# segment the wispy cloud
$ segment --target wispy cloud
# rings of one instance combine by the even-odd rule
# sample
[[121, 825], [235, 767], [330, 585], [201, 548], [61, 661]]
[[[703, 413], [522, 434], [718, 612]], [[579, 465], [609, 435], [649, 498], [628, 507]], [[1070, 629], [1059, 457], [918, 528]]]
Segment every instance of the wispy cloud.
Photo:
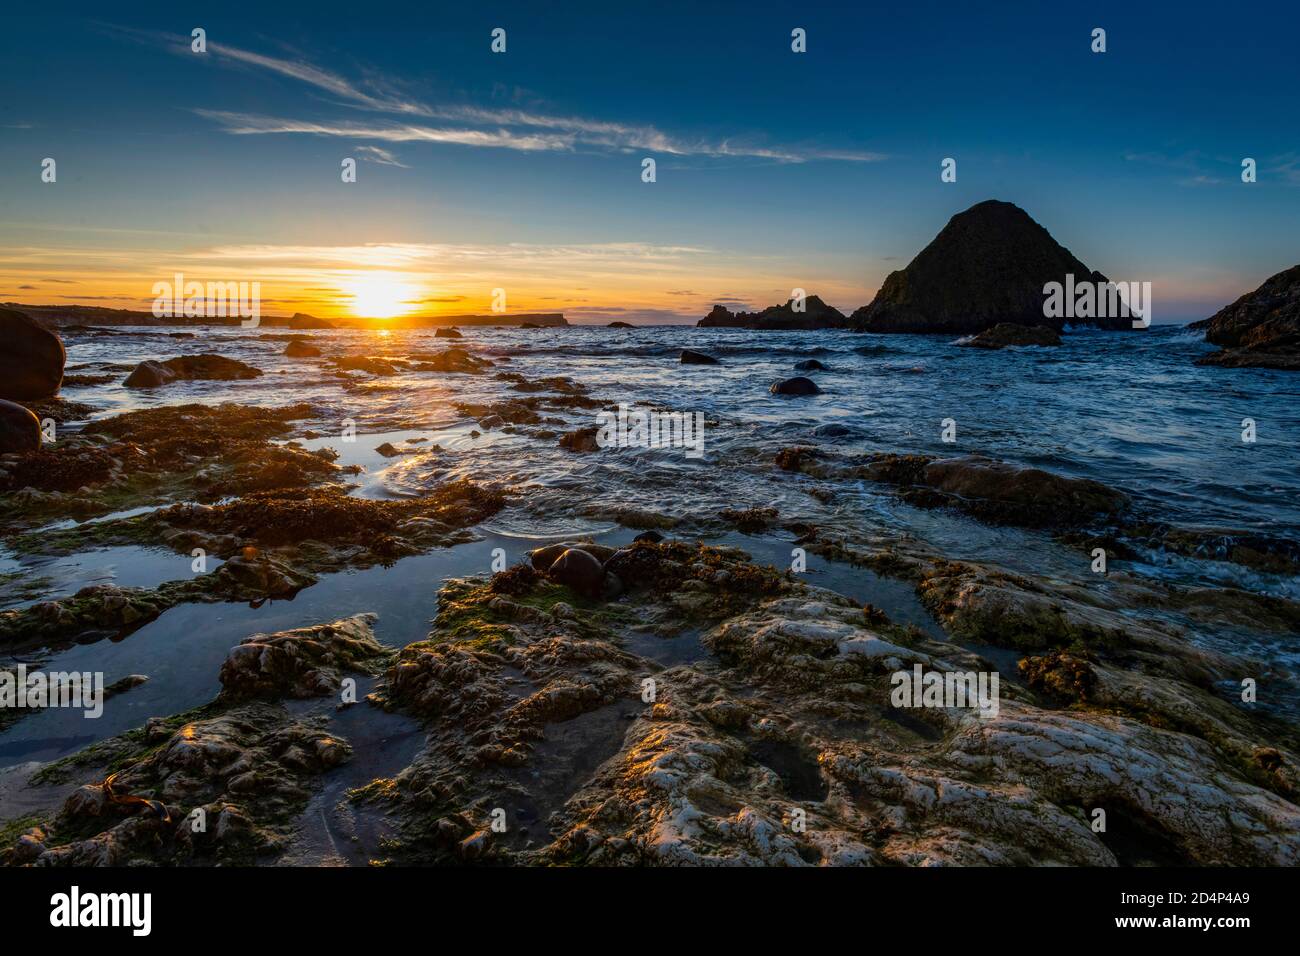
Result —
[[379, 147], [367, 145], [361, 145], [356, 147], [354, 151], [365, 161], [383, 165], [387, 165], [402, 168], [410, 168], [397, 160], [390, 151]]
[[[206, 51], [213, 62], [265, 71], [306, 85], [346, 107], [402, 117], [392, 121], [310, 120], [197, 108], [196, 113], [219, 124], [225, 132], [236, 135], [291, 134], [370, 139], [388, 143], [434, 143], [528, 151], [570, 151], [581, 149], [648, 152], [676, 156], [753, 159], [781, 163], [824, 161], [864, 163], [885, 160], [884, 154], [870, 151], [833, 149], [815, 145], [771, 146], [752, 136], [709, 139], [667, 134], [653, 126], [547, 113], [535, 110], [484, 108], [469, 104], [430, 104], [401, 92], [396, 82], [375, 72], [358, 81], [316, 65], [301, 57], [278, 57], [246, 50], [209, 39]], [[189, 54], [189, 38], [119, 27], [108, 29], [139, 41], [164, 45], [173, 50]], [[389, 165], [402, 165], [389, 154]]]

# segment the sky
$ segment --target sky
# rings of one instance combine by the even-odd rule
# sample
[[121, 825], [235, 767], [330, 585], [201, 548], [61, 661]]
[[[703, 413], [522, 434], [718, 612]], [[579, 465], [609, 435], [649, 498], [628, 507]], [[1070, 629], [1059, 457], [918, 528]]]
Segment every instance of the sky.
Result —
[[[716, 303], [749, 310], [783, 302], [799, 287], [848, 312], [869, 302], [888, 272], [902, 268], [957, 212], [990, 197], [1019, 204], [1086, 264], [1115, 280], [1152, 282], [1155, 322], [1200, 320], [1300, 259], [1300, 59], [1293, 48], [1300, 17], [1295, 4], [970, 3], [339, 4], [322, 2], [270, 11], [255, 5], [28, 5], [0, 14], [0, 54], [6, 64], [0, 108], [0, 301], [149, 308], [157, 281], [260, 281], [263, 314], [488, 313], [500, 288], [508, 311], [562, 311], [571, 322], [695, 322]], [[957, 182], [941, 182], [941, 161], [956, 159]], [[1241, 161], [1256, 160], [1257, 182], [1241, 182]], [[206, 53], [191, 50], [192, 29], [206, 30]], [[793, 29], [806, 30], [806, 53], [791, 51]], [[1091, 52], [1096, 27], [1106, 29], [1106, 53]], [[356, 160], [356, 182], [341, 181], [344, 159]], [[55, 182], [42, 182], [43, 159], [55, 159]], [[505, 30], [505, 53], [491, 51], [495, 28]], [[655, 182], [643, 182], [644, 159], [655, 160]]]

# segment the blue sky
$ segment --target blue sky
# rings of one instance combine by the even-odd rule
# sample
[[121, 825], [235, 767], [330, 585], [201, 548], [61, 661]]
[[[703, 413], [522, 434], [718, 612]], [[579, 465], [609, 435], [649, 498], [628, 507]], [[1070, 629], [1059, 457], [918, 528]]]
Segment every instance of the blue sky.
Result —
[[[762, 308], [803, 287], [847, 311], [866, 303], [887, 273], [904, 265], [954, 213], [988, 197], [1017, 202], [1086, 263], [1114, 278], [1154, 282], [1156, 321], [1200, 319], [1300, 258], [1300, 96], [1295, 5], [1002, 4], [945, 5], [653, 4], [612, 11], [597, 5], [304, 5], [296, 12], [269, 12], [250, 6], [92, 8], [6, 13], [0, 35], [10, 93], [0, 101], [0, 299], [144, 306], [151, 284], [179, 269], [200, 278], [261, 278], [268, 311], [346, 312], [360, 281], [389, 282], [411, 310], [486, 311], [493, 287], [506, 288], [513, 308], [561, 310], [577, 321], [681, 321], [701, 317], [715, 300]], [[359, 159], [358, 182], [340, 183], [341, 158]], [[207, 30], [208, 54], [189, 51], [191, 28]], [[1240, 182], [1242, 157], [1258, 160], [1259, 182]], [[57, 159], [57, 183], [40, 182], [41, 158]], [[940, 160], [957, 159], [957, 183], [940, 182]], [[1107, 29], [1107, 53], [1089, 51], [1092, 28]], [[790, 30], [806, 29], [808, 53], [791, 53]], [[492, 28], [507, 30], [507, 53], [490, 52]], [[641, 182], [641, 159], [656, 159], [657, 182]]]

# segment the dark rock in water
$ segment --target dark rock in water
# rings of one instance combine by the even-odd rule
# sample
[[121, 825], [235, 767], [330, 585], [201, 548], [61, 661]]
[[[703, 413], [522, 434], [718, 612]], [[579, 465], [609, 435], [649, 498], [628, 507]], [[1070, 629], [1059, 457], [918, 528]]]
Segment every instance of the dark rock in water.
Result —
[[35, 451], [41, 444], [40, 422], [30, 410], [16, 403], [0, 399], [0, 454]]
[[988, 349], [998, 349], [1010, 346], [1058, 346], [1062, 343], [1058, 331], [1046, 326], [1028, 326], [1009, 323], [1000, 323], [959, 344], [970, 347]]
[[727, 327], [763, 330], [807, 330], [850, 327], [850, 321], [842, 312], [827, 304], [816, 295], [805, 298], [803, 311], [795, 311], [793, 298], [779, 306], [773, 306], [756, 313], [733, 312], [716, 303], [708, 315], [697, 323], [697, 327]]
[[13, 310], [0, 308], [0, 398], [23, 401], [47, 398], [57, 394], [61, 383], [66, 359], [66, 353], [59, 336], [46, 329], [25, 314]]
[[613, 321], [606, 326], [609, 328], [621, 328], [626, 329], [635, 328], [635, 326], [630, 323], [619, 321]]
[[653, 543], [658, 543], [664, 541], [664, 536], [658, 532], [653, 530], [647, 530], [635, 536], [634, 541], [645, 541]]
[[796, 363], [794, 367], [796, 371], [822, 371], [828, 369], [823, 363], [815, 359], [808, 359]]
[[463, 338], [462, 333], [456, 328], [449, 327], [447, 328], [439, 328], [435, 333], [435, 338]]
[[288, 343], [283, 354], [289, 357], [319, 357], [322, 353], [320, 349], [297, 340], [293, 340]]
[[845, 437], [853, 434], [853, 430], [847, 426], [840, 423], [829, 423], [816, 427], [813, 432], [814, 436], [821, 438], [830, 438]]
[[1086, 524], [1098, 518], [1115, 517], [1128, 508], [1129, 500], [1125, 494], [1091, 479], [1073, 478], [977, 456], [934, 460], [923, 455], [875, 455], [866, 467], [871, 479], [901, 486], [904, 500], [919, 507], [954, 507], [991, 523], [1033, 527], [1072, 527]]
[[529, 322], [521, 322], [518, 327], [522, 329], [537, 329], [543, 327], [535, 323]]
[[1300, 371], [1300, 264], [1271, 277], [1257, 289], [1243, 296], [1208, 319], [1190, 326], [1205, 329], [1207, 343], [1223, 346], [1223, 350], [1198, 360], [1197, 364], [1227, 367], [1258, 367]]
[[385, 457], [393, 457], [409, 453], [408, 450], [399, 449], [389, 442], [386, 442], [374, 448], [377, 453]]
[[705, 365], [715, 365], [720, 363], [715, 357], [693, 350], [685, 349], [681, 351], [680, 360], [682, 364]]
[[594, 452], [600, 447], [597, 442], [598, 428], [594, 426], [583, 428], [565, 434], [560, 438], [559, 445], [569, 451], [587, 453]]
[[[990, 199], [954, 216], [939, 234], [902, 270], [889, 274], [872, 302], [853, 313], [852, 320], [858, 330], [875, 332], [940, 333], [975, 334], [1000, 323], [1034, 326], [1045, 325], [1059, 330], [1067, 320], [1044, 316], [1044, 285], [1053, 282], [1065, 283], [1067, 275], [1073, 275], [1075, 283], [1107, 281], [1105, 276], [1088, 268], [1017, 205]], [[1068, 319], [1075, 324], [1093, 324], [1106, 329], [1132, 329], [1131, 315], [1091, 319]]]
[[798, 395], [802, 396], [820, 394], [822, 390], [810, 379], [802, 376], [798, 376], [773, 383], [770, 388], [771, 394]]
[[329, 321], [304, 313], [295, 313], [289, 320], [288, 327], [295, 329], [327, 329], [334, 328], [334, 325]]
[[604, 588], [604, 570], [600, 561], [586, 551], [574, 548], [565, 550], [550, 567], [547, 573], [554, 581], [569, 587], [576, 592], [588, 598], [600, 598]]
[[162, 363], [149, 360], [140, 363], [125, 380], [124, 385], [131, 388], [149, 388], [158, 387], [175, 380], [177, 376], [174, 371]]
[[461, 348], [449, 347], [438, 353], [413, 353], [411, 358], [420, 361], [414, 370], [423, 372], [428, 371], [474, 374], [479, 374], [493, 365], [492, 361], [472, 354]]
[[262, 371], [237, 360], [210, 353], [202, 353], [195, 355], [181, 356], [161, 362], [146, 361], [141, 363], [124, 382], [127, 387], [144, 388], [156, 387], [177, 380], [245, 380], [262, 376]]

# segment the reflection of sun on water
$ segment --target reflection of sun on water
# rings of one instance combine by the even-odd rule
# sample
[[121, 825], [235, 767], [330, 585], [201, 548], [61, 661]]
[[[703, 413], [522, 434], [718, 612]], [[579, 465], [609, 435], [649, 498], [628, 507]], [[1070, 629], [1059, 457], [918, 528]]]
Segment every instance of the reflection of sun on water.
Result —
[[414, 285], [399, 275], [384, 273], [370, 273], [355, 277], [345, 284], [344, 291], [353, 297], [349, 309], [354, 316], [362, 318], [391, 318], [406, 314], [410, 309], [418, 293]]

